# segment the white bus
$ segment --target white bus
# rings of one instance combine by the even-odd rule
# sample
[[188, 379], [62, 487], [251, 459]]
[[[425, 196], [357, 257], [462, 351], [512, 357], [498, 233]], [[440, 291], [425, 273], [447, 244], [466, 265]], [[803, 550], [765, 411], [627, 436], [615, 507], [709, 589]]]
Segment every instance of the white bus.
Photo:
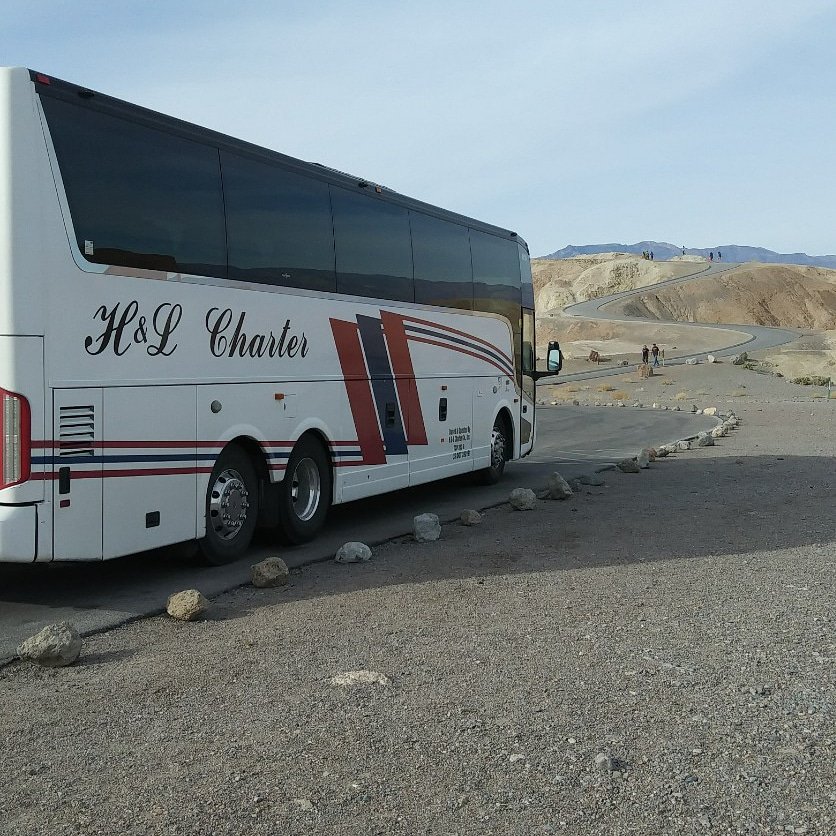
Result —
[[500, 478], [506, 461], [528, 454], [534, 442], [534, 310], [528, 247], [516, 234], [405, 197], [368, 181], [276, 153], [29, 70], [9, 67], [0, 72], [0, 561], [101, 560], [188, 540], [198, 540], [207, 562], [224, 563], [243, 555], [258, 525], [273, 527], [286, 544], [306, 542], [321, 528], [329, 506], [474, 470], [488, 482]]

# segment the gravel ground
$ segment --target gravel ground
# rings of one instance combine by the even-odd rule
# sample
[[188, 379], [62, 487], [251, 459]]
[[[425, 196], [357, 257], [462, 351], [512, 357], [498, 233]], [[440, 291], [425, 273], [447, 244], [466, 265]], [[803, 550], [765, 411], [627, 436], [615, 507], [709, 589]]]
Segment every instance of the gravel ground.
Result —
[[[477, 528], [447, 525], [439, 543], [392, 542], [376, 549], [372, 563], [348, 566], [322, 564], [297, 571], [285, 590], [240, 589], [215, 601], [211, 620], [188, 625], [154, 617], [86, 640], [81, 662], [67, 669], [48, 670], [17, 663], [0, 670], [0, 834], [588, 834], [833, 833], [836, 829], [836, 492], [833, 459], [836, 431], [836, 402], [812, 401], [799, 387], [749, 373], [746, 397], [732, 399], [743, 426], [716, 445], [660, 460], [640, 474], [605, 473], [606, 483], [564, 502], [542, 502], [530, 513], [493, 508]], [[693, 388], [714, 386], [722, 410], [735, 370], [694, 368]], [[391, 685], [331, 686], [333, 675], [359, 668], [381, 672]]]

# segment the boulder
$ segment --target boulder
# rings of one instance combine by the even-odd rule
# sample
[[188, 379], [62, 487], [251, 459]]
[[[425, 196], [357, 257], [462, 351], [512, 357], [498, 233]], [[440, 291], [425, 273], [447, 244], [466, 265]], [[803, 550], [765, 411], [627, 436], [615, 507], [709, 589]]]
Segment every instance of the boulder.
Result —
[[679, 440], [676, 444], [677, 451], [686, 451], [691, 449], [691, 442], [688, 440]]
[[481, 513], [474, 509], [466, 509], [461, 512], [460, 520], [463, 526], [474, 526], [480, 524], [482, 521], [483, 517]]
[[723, 425], [720, 425], [711, 430], [711, 435], [714, 439], [726, 436], [728, 432], [727, 428]]
[[716, 416], [717, 412], [717, 407], [709, 407], [704, 409], [703, 410], [703, 414], [709, 416]]
[[686, 365], [697, 365], [699, 362], [697, 358], [689, 358], [685, 360]]
[[648, 451], [644, 449], [638, 455], [636, 459], [636, 463], [640, 469], [648, 469], [651, 460]]
[[713, 364], [716, 363], [716, 357], [712, 354], [708, 354], [706, 359], [709, 364]]
[[573, 495], [573, 490], [559, 472], [554, 472], [549, 476], [548, 483], [548, 490], [546, 498], [553, 500], [561, 500], [569, 498]]
[[748, 355], [745, 351], [737, 355], [732, 358], [732, 363], [735, 365], [744, 365], [748, 360]]
[[436, 514], [426, 513], [414, 517], [413, 522], [413, 530], [414, 538], [418, 543], [431, 542], [439, 539], [441, 532], [441, 527], [439, 519]]
[[536, 504], [536, 496], [533, 490], [525, 488], [515, 488], [511, 493], [508, 502], [517, 510], [523, 511], [532, 510]]
[[17, 654], [21, 659], [30, 661], [45, 667], [60, 667], [70, 665], [78, 659], [81, 651], [82, 641], [74, 625], [66, 621], [44, 627], [40, 632], [26, 640], [17, 648]]
[[193, 621], [200, 617], [208, 610], [210, 603], [197, 589], [189, 589], [171, 595], [168, 599], [166, 609], [168, 614], [177, 620], [186, 621]]
[[283, 560], [278, 557], [269, 557], [264, 560], [251, 566], [251, 581], [254, 586], [260, 588], [268, 588], [286, 585], [289, 580], [289, 569]]
[[372, 551], [369, 546], [361, 542], [352, 541], [344, 544], [338, 549], [334, 558], [335, 562], [343, 564], [365, 562], [371, 560], [372, 556]]
[[622, 472], [627, 473], [640, 473], [640, 467], [637, 461], [632, 458], [627, 458], [617, 463], [616, 467]]
[[714, 446], [715, 442], [713, 437], [709, 434], [700, 434], [697, 440], [697, 447], [703, 447]]

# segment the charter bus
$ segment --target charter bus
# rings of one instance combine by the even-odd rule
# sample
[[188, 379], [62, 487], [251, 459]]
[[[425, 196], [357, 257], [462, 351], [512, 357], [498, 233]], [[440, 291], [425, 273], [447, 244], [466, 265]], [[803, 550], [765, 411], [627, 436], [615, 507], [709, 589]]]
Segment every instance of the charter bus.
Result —
[[257, 526], [273, 527], [282, 541], [293, 545], [313, 538], [330, 506], [472, 471], [489, 483], [501, 477], [506, 461], [529, 454], [535, 441], [534, 300], [527, 244], [515, 233], [405, 197], [373, 182], [277, 153], [25, 68], [2, 68], [0, 80], [0, 561], [102, 560], [195, 539], [208, 563], [226, 563], [244, 554]]

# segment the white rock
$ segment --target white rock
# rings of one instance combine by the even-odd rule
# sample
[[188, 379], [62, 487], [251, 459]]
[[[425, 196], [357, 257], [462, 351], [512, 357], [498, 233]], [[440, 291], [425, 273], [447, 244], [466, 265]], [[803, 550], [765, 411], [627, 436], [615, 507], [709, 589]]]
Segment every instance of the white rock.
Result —
[[709, 416], [716, 416], [717, 412], [717, 407], [709, 407], [704, 409], [703, 410], [703, 414]]
[[536, 495], [532, 490], [525, 488], [515, 488], [509, 496], [509, 503], [516, 509], [522, 511], [532, 510], [536, 504]]
[[713, 354], [708, 354], [707, 357], [707, 362], [711, 364], [715, 363], [716, 362], [716, 358]]
[[727, 428], [723, 425], [718, 425], [720, 426], [714, 428], [711, 432], [712, 437], [716, 439], [722, 437], [726, 436], [728, 432]]
[[375, 671], [367, 670], [358, 670], [354, 671], [348, 671], [334, 676], [330, 681], [331, 685], [348, 687], [359, 686], [376, 685], [387, 686], [391, 685], [391, 680], [383, 674]]
[[685, 360], [687, 366], [688, 365], [697, 365], [698, 363], [699, 362], [697, 358], [689, 358]]
[[281, 558], [273, 556], [251, 566], [251, 580], [253, 585], [260, 588], [266, 588], [286, 585], [289, 580], [289, 569], [285, 563]]
[[168, 599], [166, 609], [170, 617], [183, 621], [192, 621], [203, 615], [210, 606], [209, 601], [196, 589], [189, 589], [171, 595]]
[[652, 405], [652, 409], [659, 409], [660, 406], [659, 403], [654, 402]]
[[649, 467], [650, 462], [650, 458], [649, 451], [644, 449], [638, 454], [636, 462], [641, 469], [645, 469]]
[[460, 520], [463, 526], [473, 526], [478, 525], [482, 522], [483, 516], [481, 513], [474, 509], [466, 509], [461, 512]]
[[413, 529], [414, 537], [417, 542], [431, 542], [439, 539], [441, 532], [441, 526], [437, 514], [425, 513], [414, 517], [413, 522]]
[[560, 500], [567, 499], [573, 495], [573, 491], [567, 482], [559, 472], [553, 472], [549, 477], [547, 499]]
[[703, 435], [701, 434], [697, 440], [697, 447], [701, 447], [714, 446], [714, 441], [713, 437], [709, 434]]
[[372, 551], [369, 546], [361, 542], [352, 541], [344, 544], [337, 550], [334, 560], [338, 563], [346, 564], [351, 563], [366, 562], [372, 559]]
[[732, 363], [735, 365], [741, 365], [745, 364], [748, 360], [748, 354], [745, 352], [740, 353], [742, 354], [736, 355], [732, 358]]
[[22, 659], [27, 660], [46, 667], [60, 667], [70, 665], [78, 659], [82, 645], [82, 641], [74, 625], [66, 621], [57, 624], [49, 625], [45, 627], [35, 635], [24, 641], [17, 649], [17, 655]]
[[679, 440], [676, 444], [677, 451], [686, 451], [691, 449], [691, 442], [688, 440]]

